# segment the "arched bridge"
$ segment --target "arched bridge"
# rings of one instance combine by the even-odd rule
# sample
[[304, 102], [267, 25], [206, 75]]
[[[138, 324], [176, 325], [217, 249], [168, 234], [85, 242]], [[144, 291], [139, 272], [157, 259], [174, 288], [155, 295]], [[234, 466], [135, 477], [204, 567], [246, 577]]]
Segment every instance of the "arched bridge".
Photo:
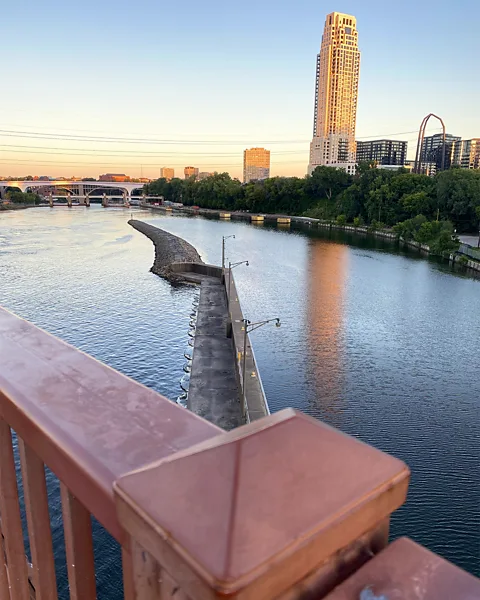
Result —
[[68, 192], [77, 200], [81, 203], [85, 203], [87, 198], [91, 196], [96, 192], [100, 195], [106, 190], [119, 190], [126, 200], [130, 201], [133, 192], [137, 190], [140, 196], [142, 192], [143, 184], [132, 182], [115, 182], [93, 181], [69, 181], [65, 180], [43, 181], [33, 181], [0, 181], [0, 197], [4, 198], [7, 188], [18, 188], [23, 192], [29, 191], [36, 192], [46, 191], [49, 188], [54, 188]]

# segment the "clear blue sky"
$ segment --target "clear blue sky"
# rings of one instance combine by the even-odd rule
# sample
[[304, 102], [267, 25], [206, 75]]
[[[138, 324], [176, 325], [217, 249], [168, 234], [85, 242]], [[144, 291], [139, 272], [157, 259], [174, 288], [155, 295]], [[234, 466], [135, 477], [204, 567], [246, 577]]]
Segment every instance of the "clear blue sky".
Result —
[[[272, 175], [304, 175], [308, 160], [308, 145], [312, 132], [315, 65], [326, 14], [335, 10], [357, 16], [361, 57], [357, 137], [383, 136], [394, 133], [414, 131], [426, 113], [435, 112], [444, 117], [448, 132], [466, 137], [480, 137], [480, 57], [478, 47], [479, 0], [435, 3], [437, 14], [430, 9], [431, 3], [413, 0], [393, 4], [378, 0], [332, 2], [251, 0], [241, 2], [140, 0], [136, 2], [102, 0], [77, 2], [16, 0], [2, 10], [2, 90], [0, 104], [0, 174], [97, 175], [104, 171], [126, 172], [134, 176], [156, 176], [160, 166], [175, 166], [178, 174], [185, 164], [199, 166], [201, 170], [227, 170], [234, 176], [241, 175], [242, 149], [254, 145], [264, 145], [272, 150]], [[175, 141], [183, 143], [107, 143], [99, 141], [44, 139], [51, 133]], [[412, 154], [415, 133], [396, 136], [409, 141]], [[21, 137], [9, 132], [30, 132], [31, 137]]]

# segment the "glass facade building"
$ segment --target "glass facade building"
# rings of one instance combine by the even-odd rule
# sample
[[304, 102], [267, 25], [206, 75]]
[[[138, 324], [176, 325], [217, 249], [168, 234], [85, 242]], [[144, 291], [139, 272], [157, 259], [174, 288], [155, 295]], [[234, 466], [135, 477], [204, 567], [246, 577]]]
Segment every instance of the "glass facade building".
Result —
[[356, 162], [368, 161], [366, 162], [374, 161], [379, 165], [391, 165], [404, 166], [407, 156], [407, 147], [408, 143], [404, 141], [381, 139], [380, 140], [362, 141], [357, 141], [356, 152]]

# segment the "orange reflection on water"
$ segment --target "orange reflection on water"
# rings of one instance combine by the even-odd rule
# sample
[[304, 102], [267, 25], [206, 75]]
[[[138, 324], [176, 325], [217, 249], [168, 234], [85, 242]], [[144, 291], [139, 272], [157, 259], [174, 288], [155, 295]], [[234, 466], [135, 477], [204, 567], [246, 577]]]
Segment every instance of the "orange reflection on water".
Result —
[[345, 286], [348, 264], [348, 250], [347, 246], [322, 240], [311, 240], [309, 247], [309, 271], [307, 319], [307, 326], [310, 348], [310, 372], [317, 389], [315, 395], [321, 405], [319, 408], [326, 413], [338, 413], [341, 409], [344, 367], [343, 346], [343, 330]]

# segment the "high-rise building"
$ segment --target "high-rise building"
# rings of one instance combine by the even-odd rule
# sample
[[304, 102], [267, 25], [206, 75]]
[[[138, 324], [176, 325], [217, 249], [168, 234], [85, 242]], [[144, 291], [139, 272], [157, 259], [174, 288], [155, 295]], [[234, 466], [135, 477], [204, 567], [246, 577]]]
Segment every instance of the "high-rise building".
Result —
[[215, 173], [209, 172], [199, 172], [198, 176], [198, 180], [202, 180], [207, 178], [214, 174]]
[[185, 179], [189, 179], [191, 177], [195, 177], [195, 179], [197, 179], [199, 174], [199, 168], [197, 168], [190, 166], [188, 166], [184, 168], [184, 175]]
[[404, 166], [407, 154], [407, 142], [395, 140], [381, 139], [382, 140], [361, 141], [357, 141], [356, 148], [356, 162], [369, 161], [374, 161], [379, 165], [391, 165]]
[[466, 169], [480, 169], [480, 138], [475, 138], [468, 140], [461, 140], [453, 142], [451, 153], [451, 164]]
[[170, 168], [164, 167], [160, 169], [160, 177], [169, 180], [173, 179], [175, 177], [174, 168]]
[[355, 137], [360, 59], [360, 52], [358, 48], [358, 33], [356, 29], [356, 18], [350, 15], [335, 12], [327, 15], [320, 52], [317, 57], [313, 137], [310, 147], [310, 160], [308, 170], [309, 174], [319, 165], [331, 166], [344, 169], [350, 173], [354, 173], [356, 164], [355, 147]]
[[263, 148], [256, 148], [258, 147], [244, 150], [243, 177], [244, 184], [250, 181], [267, 179], [270, 174], [270, 151]]
[[[420, 160], [421, 163], [435, 163], [437, 172], [442, 170], [443, 138], [443, 133], [439, 133], [424, 138], [421, 149]], [[462, 141], [460, 137], [449, 134], [445, 134], [445, 153], [444, 168], [446, 169], [451, 166], [451, 159], [452, 149], [454, 142]]]

